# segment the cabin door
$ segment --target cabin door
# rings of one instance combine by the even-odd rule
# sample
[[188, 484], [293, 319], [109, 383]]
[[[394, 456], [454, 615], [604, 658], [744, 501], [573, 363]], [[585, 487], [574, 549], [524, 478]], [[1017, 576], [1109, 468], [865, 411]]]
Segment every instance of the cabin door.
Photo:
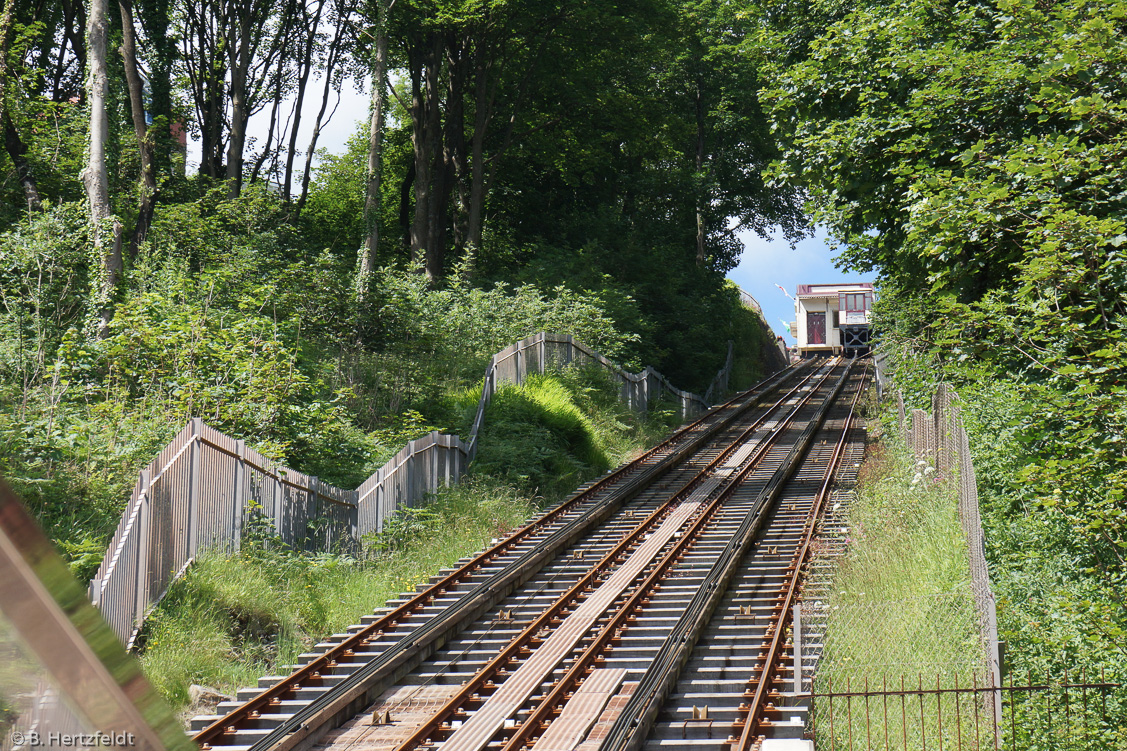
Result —
[[826, 342], [826, 316], [825, 312], [808, 312], [807, 325], [807, 337], [809, 345], [824, 345]]

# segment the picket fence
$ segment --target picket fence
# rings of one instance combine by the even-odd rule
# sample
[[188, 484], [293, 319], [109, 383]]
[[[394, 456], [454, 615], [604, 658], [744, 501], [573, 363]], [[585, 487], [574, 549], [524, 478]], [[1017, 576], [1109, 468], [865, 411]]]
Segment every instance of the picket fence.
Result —
[[673, 387], [664, 376], [649, 367], [639, 374], [629, 373], [569, 335], [540, 333], [511, 345], [493, 356], [485, 374], [480, 401], [468, 440], [436, 432], [410, 442], [355, 490], [343, 490], [280, 464], [194, 418], [140, 475], [102, 564], [89, 586], [89, 596], [127, 647], [132, 648], [147, 615], [202, 550], [235, 550], [254, 525], [296, 549], [314, 552], [352, 549], [363, 535], [382, 531], [384, 522], [398, 510], [419, 506], [441, 486], [457, 483], [476, 454], [486, 409], [501, 384], [521, 384], [527, 376], [576, 364], [601, 365], [619, 382], [621, 399], [633, 409], [646, 412], [661, 399], [676, 405], [684, 420], [707, 409], [727, 388], [732, 366], [732, 346], [729, 342], [726, 361], [703, 397]]

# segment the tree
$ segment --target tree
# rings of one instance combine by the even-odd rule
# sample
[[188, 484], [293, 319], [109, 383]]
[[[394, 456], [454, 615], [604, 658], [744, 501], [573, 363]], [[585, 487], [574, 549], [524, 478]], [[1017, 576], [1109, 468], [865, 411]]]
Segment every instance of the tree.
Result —
[[139, 199], [138, 214], [128, 253], [131, 259], [136, 256], [139, 244], [143, 242], [150, 226], [157, 197], [158, 188], [154, 168], [154, 155], [153, 142], [149, 135], [146, 121], [142, 82], [138, 62], [132, 4], [131, 0], [119, 0], [123, 38], [121, 50], [129, 97], [131, 117], [138, 146], [140, 162]]
[[122, 224], [112, 212], [109, 195], [109, 179], [106, 158], [106, 145], [109, 134], [109, 121], [107, 111], [108, 82], [107, 47], [108, 25], [106, 0], [91, 0], [89, 13], [87, 33], [88, 67], [88, 102], [90, 110], [89, 145], [87, 165], [81, 177], [87, 194], [94, 249], [100, 269], [98, 288], [93, 296], [97, 318], [96, 333], [99, 338], [107, 338], [114, 311], [114, 297], [123, 268], [122, 257]]
[[396, 1], [375, 0], [374, 40], [371, 65], [371, 101], [365, 188], [364, 221], [366, 232], [363, 246], [360, 250], [356, 286], [358, 298], [363, 301], [366, 295], [370, 277], [375, 269], [379, 242], [379, 222], [381, 206], [383, 134], [385, 116], [386, 82], [389, 46], [388, 35], [388, 15]]
[[[1085, 601], [1069, 617], [1093, 639], [1124, 636], [1122, 585], [1127, 579], [1127, 457], [1124, 453], [1127, 340], [1127, 195], [1122, 191], [1127, 144], [1126, 86], [1121, 72], [1127, 64], [1127, 8], [1117, 0], [940, 4], [922, 0], [892, 0], [853, 7], [827, 21], [798, 55], [779, 50], [769, 110], [786, 152], [777, 177], [806, 186], [823, 222], [848, 245], [841, 257], [845, 265], [881, 272], [881, 325], [891, 348], [926, 363], [927, 380], [943, 377], [984, 400], [967, 399], [968, 424], [985, 422], [986, 480], [979, 486], [995, 497], [990, 513], [1006, 524], [1004, 567], [1049, 550], [1065, 559], [1059, 576], [1081, 578]], [[1001, 466], [990, 445], [1003, 430], [1016, 435]]]

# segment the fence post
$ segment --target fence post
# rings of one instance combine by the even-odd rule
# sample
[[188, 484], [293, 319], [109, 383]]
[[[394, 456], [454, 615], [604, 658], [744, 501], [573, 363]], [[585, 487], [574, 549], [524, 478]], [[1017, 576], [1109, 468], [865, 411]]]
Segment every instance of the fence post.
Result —
[[428, 449], [429, 454], [428, 459], [428, 464], [430, 468], [430, 480], [427, 487], [428, 492], [437, 492], [440, 482], [438, 467], [439, 447], [438, 442], [438, 431], [432, 431], [431, 436], [432, 442]]
[[236, 461], [231, 501], [232, 505], [231, 514], [231, 537], [235, 545], [233, 549], [237, 550], [241, 543], [243, 524], [242, 491], [245, 478], [245, 441], [236, 439]]
[[202, 443], [202, 418], [190, 418], [192, 446], [189, 450], [189, 476], [187, 526], [187, 557], [195, 557], [199, 541], [198, 519], [199, 493], [201, 483]]
[[945, 402], [947, 394], [947, 387], [945, 383], [939, 383], [933, 401], [933, 414], [934, 453], [933, 462], [938, 474], [943, 477], [945, 471], [943, 455], [947, 444], [945, 417]]
[[373, 491], [373, 498], [371, 502], [375, 504], [374, 508], [376, 517], [374, 528], [377, 533], [383, 532], [383, 524], [386, 515], [385, 510], [387, 496], [385, 467], [381, 467], [377, 472], [377, 483]]
[[403, 498], [406, 508], [413, 508], [414, 494], [414, 458], [416, 451], [416, 442], [413, 440], [407, 443], [408, 452], [402, 465], [405, 479]]
[[[1002, 684], [1001, 665], [997, 627], [996, 605], [991, 592], [986, 598], [988, 636], [990, 653], [989, 655], [992, 680], [994, 686], [1000, 687]], [[1003, 722], [1000, 691], [996, 691], [994, 704], [995, 712], [995, 729], [997, 733]]]
[[140, 505], [135, 536], [137, 546], [136, 575], [134, 588], [135, 596], [132, 628], [129, 637], [129, 647], [134, 637], [142, 624], [149, 601], [147, 594], [149, 582], [148, 563], [151, 533], [151, 505], [149, 501], [149, 493], [150, 471], [144, 470], [140, 472], [141, 493], [138, 501]]
[[896, 393], [897, 403], [898, 425], [901, 439], [907, 443], [907, 430], [905, 410], [903, 395], [901, 390], [897, 389]]

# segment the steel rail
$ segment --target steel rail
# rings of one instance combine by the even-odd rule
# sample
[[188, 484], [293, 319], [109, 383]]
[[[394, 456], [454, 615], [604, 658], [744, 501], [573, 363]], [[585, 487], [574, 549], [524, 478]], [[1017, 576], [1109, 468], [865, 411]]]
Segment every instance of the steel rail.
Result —
[[[223, 739], [232, 736], [238, 727], [279, 705], [283, 698], [295, 694], [303, 686], [320, 684], [322, 671], [353, 655], [383, 632], [390, 630], [493, 560], [505, 554], [517, 544], [551, 524], [564, 514], [633, 473], [639, 472], [641, 467], [660, 452], [675, 447], [671, 457], [679, 455], [676, 445], [701, 429], [711, 436], [707, 423], [725, 410], [734, 408], [738, 412], [755, 406], [761, 398], [801, 370], [792, 367], [770, 377], [713, 409], [631, 462], [617, 469], [478, 555], [434, 584], [330, 649], [273, 686], [266, 689], [234, 710], [198, 732], [193, 738], [202, 749], [225, 745]], [[754, 393], [742, 407], [736, 403]]]
[[558, 706], [565, 701], [568, 691], [578, 686], [607, 649], [609, 644], [629, 628], [630, 617], [661, 583], [671, 566], [682, 557], [686, 548], [699, 539], [707, 524], [730, 498], [776, 443], [799, 412], [816, 394], [820, 384], [802, 399], [744, 463], [738, 472], [728, 479], [674, 547], [661, 561], [620, 608], [563, 676], [550, 687], [548, 692], [504, 744], [501, 751], [518, 751], [534, 742]]
[[[286, 751], [306, 742], [312, 743], [334, 723], [353, 716], [384, 687], [381, 682], [405, 673], [440, 645], [448, 634], [485, 612], [532, 575], [559, 550], [604, 521], [621, 506], [699, 450], [749, 410], [759, 405], [765, 396], [805, 368], [787, 369], [718, 407], [642, 457], [610, 475], [479, 556], [401, 606], [334, 647], [286, 679], [198, 733], [195, 740], [203, 747], [221, 746], [223, 737], [233, 738], [240, 724], [254, 721], [261, 712], [279, 704], [282, 697], [296, 693], [302, 686], [320, 683], [321, 670], [334, 668], [339, 657], [349, 657], [404, 617], [430, 603], [437, 596], [563, 513], [602, 490], [607, 495], [544, 539], [451, 603], [441, 614], [411, 631], [252, 745], [252, 751]], [[672, 446], [673, 450], [651, 466], [638, 468], [641, 463]]]
[[[819, 374], [815, 370], [769, 408], [702, 469], [609, 551], [602, 560], [544, 611], [451, 697], [444, 706], [397, 746], [397, 751], [407, 751], [442, 733], [441, 726], [489, 682], [502, 671], [533, 641], [542, 641], [540, 634], [558, 616], [589, 591], [593, 583], [630, 549], [639, 538], [654, 528], [707, 475], [719, 466], [796, 393]], [[828, 372], [790, 411], [761, 442], [754, 453], [744, 461], [738, 474], [717, 490], [713, 504], [720, 504], [756, 465], [829, 375]], [[683, 548], [688, 540], [683, 538], [677, 548]], [[697, 530], [695, 522], [691, 529]]]
[[826, 397], [782, 463], [759, 494], [738, 528], [705, 577], [699, 589], [672, 630], [667, 636], [627, 702], [605, 736], [600, 747], [601, 751], [633, 751], [641, 746], [667, 694], [724, 594], [741, 561], [762, 525], [766, 511], [770, 509], [807, 454], [814, 438], [849, 377], [853, 364], [849, 362], [831, 392]]
[[[820, 487], [814, 499], [805, 524], [800, 546], [792, 559], [789, 579], [786, 585], [786, 593], [778, 609], [778, 618], [770, 627], [774, 632], [767, 650], [760, 662], [762, 666], [755, 682], [755, 688], [740, 737], [732, 746], [733, 751], [748, 751], [757, 740], [756, 734], [774, 672], [781, 657], [784, 644], [784, 626], [796, 598], [804, 566], [811, 550], [811, 546], [821, 512], [830, 493], [848, 443], [859, 401], [868, 375], [868, 363], [866, 363], [839, 438], [825, 470]], [[750, 690], [752, 680], [747, 683]]]

